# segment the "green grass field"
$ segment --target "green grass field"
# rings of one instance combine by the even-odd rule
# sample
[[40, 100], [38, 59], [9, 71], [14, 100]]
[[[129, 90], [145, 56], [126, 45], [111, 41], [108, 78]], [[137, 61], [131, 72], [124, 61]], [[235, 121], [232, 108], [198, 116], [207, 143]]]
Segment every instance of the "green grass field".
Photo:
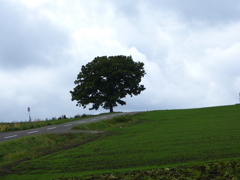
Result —
[[[37, 157], [28, 161], [24, 161], [14, 166], [9, 170], [10, 174], [1, 178], [6, 179], [46, 179], [66, 177], [79, 177], [82, 175], [98, 174], [110, 172], [121, 172], [135, 170], [152, 169], [164, 167], [173, 167], [191, 164], [211, 162], [223, 160], [240, 160], [240, 105], [234, 105], [232, 106], [225, 106], [195, 109], [175, 110], [167, 110], [146, 112], [132, 117], [128, 122], [113, 125], [106, 120], [106, 126], [93, 124], [87, 125], [83, 127], [74, 127], [77, 129], [93, 129], [98, 130], [98, 126], [109, 131], [92, 141], [87, 141], [76, 147], [63, 150], [43, 156]], [[6, 154], [3, 153], [5, 144], [10, 142], [5, 143], [1, 143], [0, 153], [2, 162]]]

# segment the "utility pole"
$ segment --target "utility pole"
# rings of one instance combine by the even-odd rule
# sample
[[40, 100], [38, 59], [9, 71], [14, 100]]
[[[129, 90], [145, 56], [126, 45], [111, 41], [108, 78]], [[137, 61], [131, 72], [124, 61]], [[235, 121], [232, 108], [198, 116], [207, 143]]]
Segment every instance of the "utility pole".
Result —
[[29, 120], [29, 122], [31, 122], [30, 109], [30, 107], [28, 107]]

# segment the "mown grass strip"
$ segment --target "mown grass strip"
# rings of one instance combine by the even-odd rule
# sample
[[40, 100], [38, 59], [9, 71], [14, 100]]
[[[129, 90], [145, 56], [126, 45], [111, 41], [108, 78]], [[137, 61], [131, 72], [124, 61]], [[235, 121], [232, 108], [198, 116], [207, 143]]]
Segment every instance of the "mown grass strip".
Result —
[[[43, 121], [37, 120], [39, 121], [25, 122], [20, 122], [4, 123], [0, 123], [0, 132], [16, 131], [20, 130], [24, 130], [36, 128], [43, 127], [43, 126], [56, 125], [65, 123], [78, 120], [84, 119], [87, 117], [81, 117], [83, 118], [79, 118], [63, 119], [59, 119]], [[93, 116], [88, 116], [91, 117]]]
[[6, 123], [0, 122], [0, 132], [16, 131], [21, 130], [25, 130], [30, 129], [37, 128], [45, 126], [62, 124], [65, 123], [80, 120], [92, 117], [94, 117], [108, 114], [112, 114], [110, 113], [101, 113], [103, 114], [95, 115], [87, 115], [85, 114], [81, 115], [77, 115], [73, 118], [66, 118], [66, 116], [64, 116], [57, 118], [53, 118], [50, 120], [38, 120], [30, 122], [16, 122]]

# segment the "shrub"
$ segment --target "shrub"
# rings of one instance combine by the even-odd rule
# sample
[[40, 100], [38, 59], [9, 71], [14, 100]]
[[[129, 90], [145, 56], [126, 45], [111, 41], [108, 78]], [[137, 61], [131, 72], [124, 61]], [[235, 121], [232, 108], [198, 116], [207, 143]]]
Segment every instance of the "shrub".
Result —
[[84, 114], [80, 117], [87, 117], [89, 115], [86, 114]]
[[78, 114], [79, 115], [75, 115], [74, 118], [80, 118], [82, 116]]

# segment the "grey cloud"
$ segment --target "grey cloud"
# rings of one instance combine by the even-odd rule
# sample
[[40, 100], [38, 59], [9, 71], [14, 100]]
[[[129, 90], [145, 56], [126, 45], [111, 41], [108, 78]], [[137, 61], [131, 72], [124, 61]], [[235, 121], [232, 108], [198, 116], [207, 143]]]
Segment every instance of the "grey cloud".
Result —
[[144, 4], [148, 10], [153, 11], [160, 11], [158, 12], [165, 11], [172, 12], [179, 16], [179, 18], [183, 18], [185, 20], [190, 21], [201, 21], [212, 24], [233, 21], [238, 21], [240, 18], [240, 3], [238, 0], [224, 1], [220, 1], [198, 0], [193, 1], [191, 0], [151, 0], [145, 1], [135, 0], [130, 3], [126, 0], [115, 2], [115, 4], [118, 10], [127, 16], [131, 15], [136, 17], [139, 16], [139, 6]]
[[23, 68], [27, 66], [36, 65], [40, 65], [44, 66], [48, 65], [52, 65], [61, 59], [63, 59], [64, 53], [64, 49], [69, 46], [69, 38], [64, 31], [59, 28], [54, 26], [50, 21], [41, 17], [36, 16], [33, 11], [28, 11], [25, 7], [18, 5], [14, 5], [9, 2], [5, 1], [0, 1], [0, 22], [1, 26], [0, 31], [0, 66], [5, 69], [18, 68]]
[[167, 8], [176, 12], [178, 12], [179, 15], [183, 16], [184, 19], [191, 20], [203, 21], [211, 23], [218, 23], [236, 20], [239, 20], [240, 16], [240, 10], [239, 12], [240, 3], [238, 0], [224, 1], [218, 1], [198, 0], [194, 1], [190, 0], [177, 0], [167, 1], [169, 0], [155, 1], [152, 0], [147, 2], [149, 3], [152, 8]]
[[133, 1], [131, 2], [133, 3], [129, 3], [129, 1], [121, 1], [117, 2], [117, 8], [116, 6], [117, 10], [121, 13], [121, 15], [128, 17], [128, 19], [131, 18], [136, 18], [134, 17], [139, 16], [140, 13], [138, 5], [139, 5], [139, 2]]

